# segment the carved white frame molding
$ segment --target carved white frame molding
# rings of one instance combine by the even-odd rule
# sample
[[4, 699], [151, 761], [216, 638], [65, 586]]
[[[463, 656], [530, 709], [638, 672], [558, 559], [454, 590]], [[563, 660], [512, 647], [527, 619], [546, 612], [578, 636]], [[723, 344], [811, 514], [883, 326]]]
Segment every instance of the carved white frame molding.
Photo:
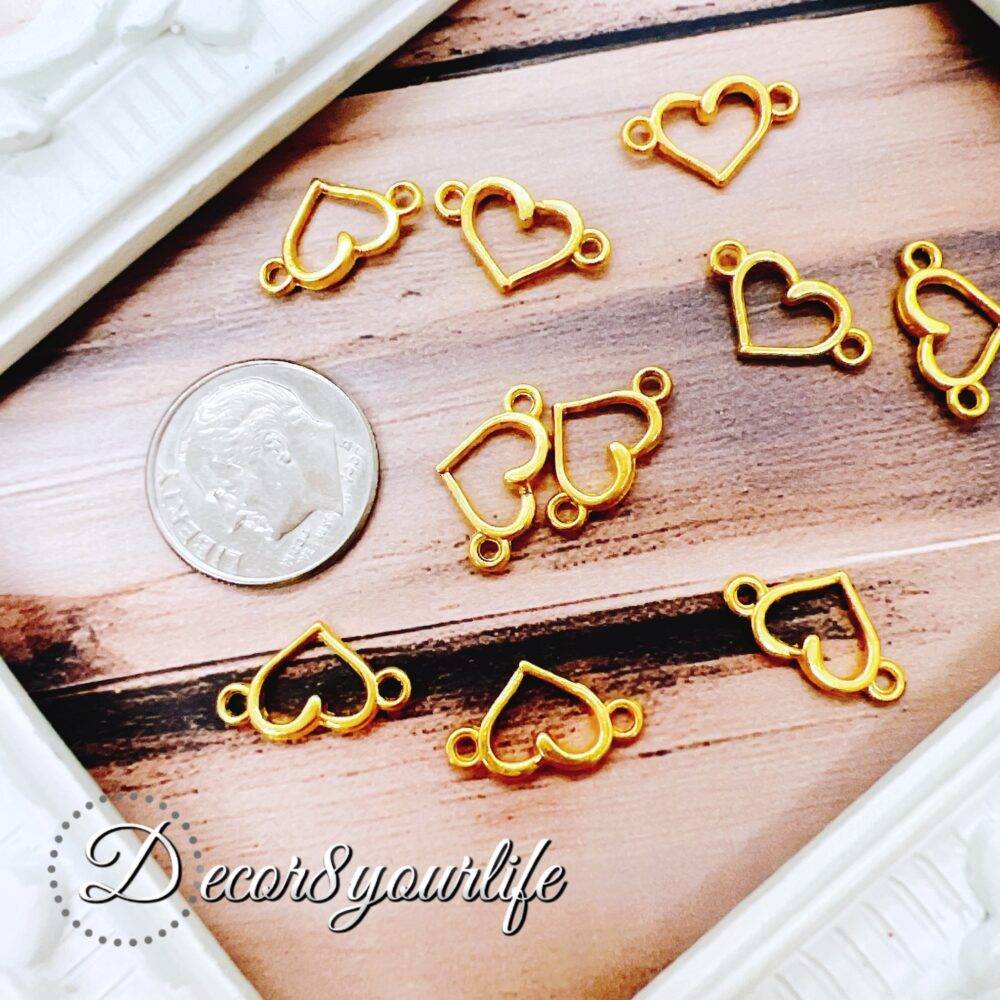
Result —
[[222, 187], [445, 8], [446, 0], [50, 0], [31, 21], [0, 44], [0, 373], [133, 260]]
[[1000, 679], [996, 678], [904, 759], [826, 829], [639, 994], [646, 1000], [1000, 1000]]
[[[184, 916], [185, 901], [180, 892], [152, 907], [123, 904], [117, 909], [101, 909], [92, 926], [127, 943], [125, 947], [101, 944], [62, 916], [43, 872], [48, 850], [74, 809], [84, 812], [92, 832], [125, 822], [121, 815], [75, 758], [0, 659], [0, 802], [0, 841], [4, 849], [0, 869], [0, 996], [14, 1000], [97, 1000], [107, 997], [146, 997], [150, 1000], [196, 1000], [209, 996], [223, 1000], [261, 1000], [256, 990], [250, 985], [192, 909]], [[84, 858], [67, 853], [60, 859], [61, 873], [70, 872], [79, 886], [95, 874]], [[162, 939], [156, 929], [172, 916], [176, 924]], [[154, 884], [141, 872], [140, 891], [149, 894]], [[127, 945], [133, 937], [140, 942], [138, 948]], [[154, 938], [151, 944], [142, 943], [147, 934]]]

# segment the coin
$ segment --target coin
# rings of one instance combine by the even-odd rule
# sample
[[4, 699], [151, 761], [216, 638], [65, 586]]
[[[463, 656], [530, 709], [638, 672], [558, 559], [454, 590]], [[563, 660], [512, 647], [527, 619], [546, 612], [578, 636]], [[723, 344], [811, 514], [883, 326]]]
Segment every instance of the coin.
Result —
[[270, 585], [292, 581], [318, 569], [348, 547], [364, 526], [374, 501], [379, 477], [376, 443], [368, 421], [356, 403], [332, 381], [312, 369], [286, 361], [260, 360], [230, 365], [209, 373], [183, 392], [170, 406], [153, 435], [146, 466], [147, 499], [156, 525], [175, 552], [198, 571], [227, 582], [250, 585]]

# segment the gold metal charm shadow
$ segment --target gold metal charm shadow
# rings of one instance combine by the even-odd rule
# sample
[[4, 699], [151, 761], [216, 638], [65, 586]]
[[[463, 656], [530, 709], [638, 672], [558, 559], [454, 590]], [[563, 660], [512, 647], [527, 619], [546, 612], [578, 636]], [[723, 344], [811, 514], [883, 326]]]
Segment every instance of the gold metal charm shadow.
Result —
[[[512, 540], [529, 529], [534, 519], [536, 506], [532, 482], [540, 473], [547, 459], [550, 445], [548, 433], [541, 421], [543, 402], [540, 391], [530, 384], [512, 387], [505, 395], [503, 412], [484, 421], [474, 430], [437, 466], [437, 470], [459, 510], [474, 530], [469, 547], [469, 558], [475, 568], [483, 572], [494, 572], [504, 569], [510, 558]], [[455, 478], [454, 469], [485, 440], [494, 434], [511, 431], [523, 434], [531, 439], [533, 446], [532, 456], [524, 463], [503, 473], [504, 482], [519, 498], [518, 514], [507, 524], [497, 525], [483, 518], [471, 502]], [[515, 408], [524, 399], [530, 404], [528, 411], [520, 411]]]
[[[719, 79], [700, 95], [683, 92], [668, 93], [656, 103], [648, 116], [639, 115], [628, 120], [621, 129], [621, 141], [627, 149], [637, 154], [647, 154], [655, 150], [666, 158], [720, 188], [728, 184], [758, 147], [773, 123], [782, 123], [793, 118], [798, 110], [800, 99], [795, 87], [785, 82], [776, 82], [767, 87], [754, 77], [733, 74]], [[731, 95], [741, 95], [752, 101], [755, 118], [755, 127], [750, 137], [723, 168], [717, 169], [678, 147], [666, 134], [663, 122], [665, 116], [674, 111], [690, 110], [699, 125], [708, 126], [715, 120], [724, 99]]]
[[[462, 182], [453, 180], [444, 182], [435, 192], [435, 207], [441, 218], [452, 223], [460, 223], [463, 234], [474, 256], [497, 288], [504, 294], [538, 276], [561, 267], [568, 262], [585, 271], [592, 271], [604, 266], [610, 257], [611, 247], [610, 238], [601, 230], [585, 228], [580, 212], [569, 202], [551, 199], [536, 201], [522, 185], [502, 177], [487, 177], [469, 186]], [[500, 266], [485, 245], [477, 230], [476, 218], [481, 204], [494, 196], [513, 204], [520, 229], [530, 229], [539, 218], [554, 218], [564, 223], [569, 230], [562, 248], [546, 258], [509, 274]]]
[[[282, 297], [300, 287], [315, 291], [326, 289], [344, 280], [353, 269], [358, 260], [384, 253], [396, 245], [400, 237], [401, 221], [420, 211], [423, 204], [423, 193], [417, 185], [405, 180], [393, 185], [384, 195], [372, 190], [328, 182], [313, 178], [284, 236], [281, 256], [267, 260], [260, 269], [259, 278], [262, 288], [273, 296]], [[301, 261], [300, 239], [323, 197], [374, 207], [384, 216], [384, 225], [380, 234], [359, 244], [350, 233], [342, 231], [338, 234], [334, 258], [324, 267], [310, 271]]]
[[[750, 253], [742, 243], [734, 240], [722, 240], [713, 247], [709, 255], [709, 269], [715, 278], [730, 282], [730, 302], [738, 334], [737, 355], [743, 358], [779, 358], [790, 359], [817, 358], [828, 355], [844, 368], [854, 368], [865, 364], [872, 355], [872, 339], [868, 332], [853, 325], [853, 311], [846, 297], [832, 285], [815, 279], [803, 279], [789, 259], [776, 251], [763, 250]], [[781, 303], [786, 309], [809, 301], [820, 302], [831, 314], [834, 324], [829, 334], [818, 343], [801, 346], [776, 346], [755, 344], [751, 336], [744, 287], [749, 271], [758, 266], [772, 267], [780, 272], [786, 284]]]
[[[411, 692], [411, 684], [407, 674], [398, 668], [388, 667], [374, 673], [364, 659], [348, 646], [323, 622], [316, 622], [289, 645], [276, 654], [260, 668], [249, 683], [239, 682], [226, 685], [217, 695], [216, 710], [219, 717], [227, 726], [238, 726], [247, 721], [264, 737], [273, 741], [285, 741], [303, 737], [319, 726], [337, 733], [346, 733], [363, 727], [372, 720], [378, 709], [388, 712], [398, 711], [408, 702]], [[324, 710], [319, 695], [312, 694], [294, 719], [282, 722], [274, 720], [263, 703], [263, 688], [269, 676], [308, 645], [316, 642], [323, 644], [359, 676], [365, 687], [365, 701], [359, 711], [339, 717]], [[378, 691], [384, 680], [396, 681], [401, 691], [394, 697], [386, 698]], [[243, 697], [246, 703], [242, 712], [232, 712], [228, 706], [234, 697]]]
[[[983, 381], [1000, 351], [1000, 303], [983, 292], [961, 273], [943, 267], [943, 256], [939, 247], [931, 241], [914, 241], [902, 249], [900, 256], [900, 267], [906, 277], [899, 287], [895, 302], [897, 316], [904, 329], [917, 339], [916, 360], [921, 374], [934, 387], [945, 391], [947, 406], [954, 415], [963, 420], [973, 420], [985, 414], [990, 404], [990, 395]], [[941, 367], [936, 354], [938, 347], [951, 331], [950, 325], [927, 314], [919, 302], [920, 291], [926, 286], [943, 286], [953, 290], [996, 325], [977, 358], [964, 373], [956, 376], [947, 374]]]
[[[672, 379], [664, 368], [652, 366], [640, 370], [633, 379], [631, 388], [606, 393], [567, 403], [557, 403], [553, 408], [553, 442], [555, 471], [561, 490], [550, 499], [547, 508], [548, 521], [557, 530], [567, 532], [581, 529], [591, 512], [609, 509], [622, 501], [634, 483], [637, 470], [637, 459], [655, 448], [663, 434], [661, 407], [672, 391]], [[630, 407], [639, 411], [646, 421], [646, 429], [636, 443], [629, 445], [613, 440], [607, 448], [613, 475], [609, 486], [597, 493], [586, 492], [575, 484], [568, 471], [566, 448], [566, 421], [573, 415], [622, 406]]]
[[[836, 571], [826, 575], [794, 581], [770, 587], [758, 577], [751, 575], [736, 576], [726, 584], [723, 593], [726, 604], [737, 614], [750, 619], [753, 635], [760, 648], [770, 656], [796, 661], [805, 676], [820, 689], [841, 694], [864, 692], [877, 702], [890, 702], [901, 698], [906, 686], [906, 674], [900, 666], [882, 657], [880, 639], [855, 587], [845, 571]], [[821, 590], [829, 587], [840, 587], [846, 599], [852, 617], [858, 627], [863, 656], [858, 669], [846, 678], [833, 673], [826, 667], [820, 636], [810, 633], [799, 647], [776, 638], [767, 627], [767, 614], [774, 604], [787, 596]], [[746, 591], [752, 591], [753, 599], [747, 599]], [[887, 683], [878, 683], [881, 676]]]
[[[482, 764], [492, 773], [507, 778], [520, 778], [531, 774], [545, 763], [562, 770], [575, 770], [596, 766], [616, 741], [624, 742], [634, 740], [643, 729], [644, 719], [642, 706], [633, 699], [618, 698], [603, 702], [585, 685], [567, 679], [526, 661], [522, 661], [479, 725], [460, 727], [451, 733], [446, 744], [446, 753], [452, 766], [467, 768]], [[526, 675], [534, 677], [580, 699], [595, 717], [597, 732], [591, 745], [580, 751], [570, 751], [561, 746], [545, 731], [535, 736], [535, 752], [525, 759], [512, 761], [500, 758], [492, 747], [492, 732], [499, 716], [517, 691]], [[615, 712], [628, 716], [629, 724], [623, 729], [616, 727], [613, 718]]]

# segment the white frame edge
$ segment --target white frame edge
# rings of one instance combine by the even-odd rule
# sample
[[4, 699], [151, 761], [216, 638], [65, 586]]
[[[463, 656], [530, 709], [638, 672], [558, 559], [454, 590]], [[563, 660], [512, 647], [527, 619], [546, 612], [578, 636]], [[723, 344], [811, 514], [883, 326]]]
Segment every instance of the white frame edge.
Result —
[[[24, 214], [23, 196], [0, 186], [0, 223], [27, 252], [14, 254], [7, 263], [7, 286], [0, 288], [0, 374], [166, 233], [450, 5], [449, 0], [361, 0], [353, 5], [298, 0], [212, 0], [252, 22], [246, 40], [214, 42], [212, 25], [190, 43], [206, 59], [235, 54], [247, 63], [239, 67], [222, 121], [181, 122], [163, 145], [171, 147], [158, 163], [139, 159], [115, 180], [116, 193], [103, 206], [103, 217], [80, 233], [74, 231], [72, 198], [55, 206], [47, 222], [43, 214], [19, 231], [15, 220]], [[67, 83], [44, 62], [58, 66], [62, 52], [38, 56], [39, 67], [18, 71], [16, 91], [0, 67], [0, 178], [37, 185], [40, 200], [46, 183], [55, 187], [67, 172], [65, 152], [46, 150], [57, 138], [31, 139], [23, 150], [14, 131], [31, 105], [21, 91], [55, 91], [50, 103], [71, 106], [66, 118], [86, 128], [109, 116], [109, 101], [127, 98], [129, 74], [154, 64], [164, 47], [177, 43], [178, 25], [166, 21], [138, 41], [129, 41], [125, 58], [121, 36], [107, 40], [107, 78], [97, 82], [83, 78]], [[254, 34], [280, 20], [281, 34], [270, 30], [266, 56], [254, 52]], [[21, 163], [42, 153], [36, 178]], [[62, 0], [51, 0], [41, 13], [53, 19]], [[212, 21], [196, 3], [189, 17]], [[63, 92], [74, 87], [81, 95], [75, 105]], [[0, 39], [9, 53], [19, 33]], [[105, 9], [115, 9], [115, 0], [104, 0]], [[164, 4], [166, 18], [174, 5]]]
[[[1000, 677], [995, 678], [641, 992], [641, 1000], [729, 1000], [755, 998], [863, 1000], [875, 996], [914, 1000], [918, 997], [989, 998], [1000, 996], [1000, 706]], [[884, 915], [894, 908], [908, 918], [917, 914], [927, 926], [927, 938], [914, 929], [908, 942]], [[949, 894], [948, 904], [929, 905], [921, 900], [913, 863], [939, 884], [927, 890]], [[866, 911], [874, 928], [862, 948], [850, 939], [861, 922], [853, 908]], [[908, 961], [876, 958], [883, 946], [908, 953]]]
[[[0, 839], [5, 847], [0, 874], [0, 993], [5, 997], [75, 996], [81, 1000], [96, 1000], [127, 983], [130, 995], [170, 996], [174, 1000], [192, 1000], [209, 995], [230, 1000], [261, 1000], [258, 994], [193, 911], [183, 917], [184, 899], [177, 893], [154, 907], [119, 904], [126, 908], [100, 915], [103, 926], [127, 939], [153, 933], [154, 943], [133, 948], [114, 948], [110, 941], [103, 946], [71, 927], [52, 900], [43, 870], [54, 835], [61, 832], [60, 823], [87, 802], [94, 804], [85, 817], [94, 825], [108, 827], [125, 822], [111, 801], [101, 802], [101, 789], [73, 755], [0, 658], [0, 779]], [[82, 857], [61, 859], [81, 883], [95, 874]], [[157, 922], [163, 920], [165, 910], [178, 924], [161, 941], [150, 928], [154, 908]]]

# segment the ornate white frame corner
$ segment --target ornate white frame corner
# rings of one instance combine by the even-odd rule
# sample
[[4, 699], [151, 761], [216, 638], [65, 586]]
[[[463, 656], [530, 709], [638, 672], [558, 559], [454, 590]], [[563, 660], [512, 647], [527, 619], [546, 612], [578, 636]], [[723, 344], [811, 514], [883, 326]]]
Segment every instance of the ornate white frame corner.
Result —
[[0, 39], [0, 226], [5, 263], [0, 276], [0, 373], [114, 276], [238, 174], [448, 6], [450, 0], [209, 0], [48, 0], [36, 17], [15, 33]]
[[998, 676], [638, 995], [645, 1000], [1000, 1000], [1000, 680]]
[[[0, 996], [14, 1000], [98, 1000], [109, 995], [189, 1000], [210, 996], [226, 1000], [260, 1000], [259, 996], [193, 911], [186, 911], [178, 893], [152, 907], [122, 904], [120, 909], [99, 915], [104, 927], [126, 941], [136, 937], [141, 946], [116, 948], [87, 937], [61, 916], [43, 872], [49, 846], [74, 807], [100, 829], [123, 823], [123, 818], [56, 733], [0, 659], [0, 784], [0, 840], [4, 848], [0, 869]], [[93, 872], [82, 857], [73, 860], [68, 854], [60, 863], [70, 868], [81, 885]], [[175, 918], [171, 931], [160, 939], [154, 927], [163, 922], [164, 911]], [[140, 882], [146, 891], [155, 882], [143, 871]], [[146, 935], [153, 935], [153, 944], [141, 944]]]

